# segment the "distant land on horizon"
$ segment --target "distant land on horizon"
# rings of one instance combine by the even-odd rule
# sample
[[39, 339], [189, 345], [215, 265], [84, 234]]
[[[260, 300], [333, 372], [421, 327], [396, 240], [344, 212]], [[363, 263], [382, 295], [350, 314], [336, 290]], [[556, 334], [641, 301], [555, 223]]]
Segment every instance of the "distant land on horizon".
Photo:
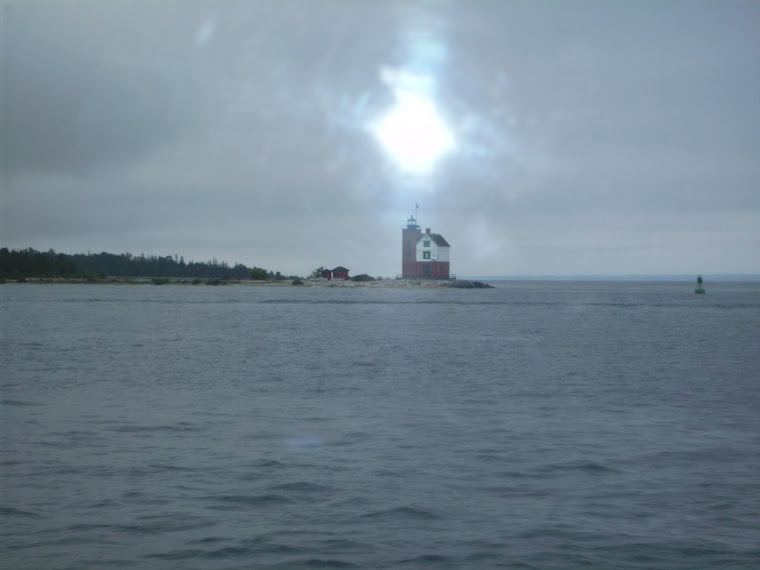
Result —
[[[247, 278], [251, 270], [267, 271], [274, 276], [275, 272], [256, 267], [250, 268], [240, 263], [231, 264], [215, 259], [205, 262], [185, 262], [183, 256], [164, 256], [124, 253], [115, 254], [106, 252], [66, 254], [53, 250], [41, 251], [30, 248], [10, 250], [6, 247], [0, 247], [0, 277], [27, 276], [49, 276], [53, 274], [89, 274], [102, 273], [119, 276], [164, 276], [179, 277], [183, 276]], [[634, 274], [612, 275], [599, 274], [551, 275], [542, 274], [534, 275], [523, 274], [513, 275], [458, 275], [458, 280], [489, 281], [654, 281], [693, 282], [700, 274], [706, 282], [760, 282], [760, 274], [724, 274], [696, 273], [691, 274]], [[40, 271], [27, 271], [32, 267], [20, 268], [17, 276], [11, 267], [20, 262], [20, 258], [12, 262], [9, 257], [19, 253], [35, 266], [41, 261]], [[279, 270], [275, 276], [281, 277]]]

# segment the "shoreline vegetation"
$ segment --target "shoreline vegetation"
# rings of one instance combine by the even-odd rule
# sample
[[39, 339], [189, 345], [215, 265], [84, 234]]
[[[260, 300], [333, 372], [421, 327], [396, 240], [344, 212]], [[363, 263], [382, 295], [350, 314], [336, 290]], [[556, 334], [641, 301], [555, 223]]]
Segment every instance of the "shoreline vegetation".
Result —
[[234, 279], [223, 280], [219, 279], [149, 278], [133, 278], [107, 277], [103, 279], [81, 278], [33, 278], [29, 277], [10, 280], [0, 278], [0, 283], [49, 284], [114, 285], [112, 286], [127, 285], [217, 286], [233, 287], [237, 286], [260, 287], [281, 287], [286, 286], [317, 287], [360, 288], [398, 288], [405, 287], [428, 288], [444, 287], [449, 288], [470, 289], [493, 288], [490, 284], [481, 281], [452, 279], [448, 280], [418, 279], [388, 278], [380, 278], [362, 281], [346, 280], [329, 280], [322, 278], [268, 280]]
[[459, 280], [408, 279], [375, 277], [365, 274], [359, 274], [347, 280], [334, 279], [330, 280], [321, 277], [324, 267], [315, 268], [308, 277], [284, 274], [255, 266], [251, 268], [237, 262], [232, 266], [214, 259], [207, 262], [185, 262], [184, 258], [177, 255], [164, 257], [139, 255], [102, 253], [94, 254], [68, 254], [58, 253], [53, 249], [43, 252], [30, 248], [19, 250], [11, 250], [3, 246], [0, 250], [0, 284], [12, 282], [35, 284], [122, 284], [242, 286], [369, 287], [424, 287], [489, 288], [493, 287], [481, 281]]

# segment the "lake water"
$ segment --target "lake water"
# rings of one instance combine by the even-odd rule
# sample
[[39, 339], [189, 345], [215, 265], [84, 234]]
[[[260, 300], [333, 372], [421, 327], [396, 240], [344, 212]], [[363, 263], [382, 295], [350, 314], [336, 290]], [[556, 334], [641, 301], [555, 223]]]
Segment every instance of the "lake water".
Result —
[[694, 295], [692, 283], [552, 282], [496, 282], [490, 290], [5, 284], [0, 287], [0, 567], [7, 568], [523, 568], [757, 568], [760, 559], [760, 283], [707, 283], [707, 295]]

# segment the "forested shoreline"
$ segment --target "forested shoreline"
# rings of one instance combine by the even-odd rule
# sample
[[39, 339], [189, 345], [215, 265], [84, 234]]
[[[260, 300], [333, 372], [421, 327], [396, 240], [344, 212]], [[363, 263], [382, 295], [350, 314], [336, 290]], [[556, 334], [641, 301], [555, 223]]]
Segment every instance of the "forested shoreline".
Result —
[[55, 279], [105, 279], [111, 277], [132, 278], [154, 278], [163, 277], [217, 279], [223, 280], [236, 279], [286, 279], [278, 272], [273, 272], [257, 267], [250, 268], [243, 264], [237, 263], [231, 266], [225, 262], [214, 259], [206, 262], [185, 261], [183, 257], [176, 256], [134, 255], [127, 253], [118, 254], [106, 253], [69, 254], [59, 253], [52, 249], [45, 252], [29, 248], [12, 251], [3, 246], [0, 250], [0, 279], [13, 280], [28, 278]]

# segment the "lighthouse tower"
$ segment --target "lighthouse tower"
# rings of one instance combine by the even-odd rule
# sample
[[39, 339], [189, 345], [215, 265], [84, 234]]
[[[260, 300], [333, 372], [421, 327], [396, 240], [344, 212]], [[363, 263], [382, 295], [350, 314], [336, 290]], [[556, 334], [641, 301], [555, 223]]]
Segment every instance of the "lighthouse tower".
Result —
[[402, 228], [402, 278], [414, 278], [419, 276], [417, 268], [416, 255], [417, 244], [421, 238], [422, 233], [415, 217], [410, 215], [406, 226]]

